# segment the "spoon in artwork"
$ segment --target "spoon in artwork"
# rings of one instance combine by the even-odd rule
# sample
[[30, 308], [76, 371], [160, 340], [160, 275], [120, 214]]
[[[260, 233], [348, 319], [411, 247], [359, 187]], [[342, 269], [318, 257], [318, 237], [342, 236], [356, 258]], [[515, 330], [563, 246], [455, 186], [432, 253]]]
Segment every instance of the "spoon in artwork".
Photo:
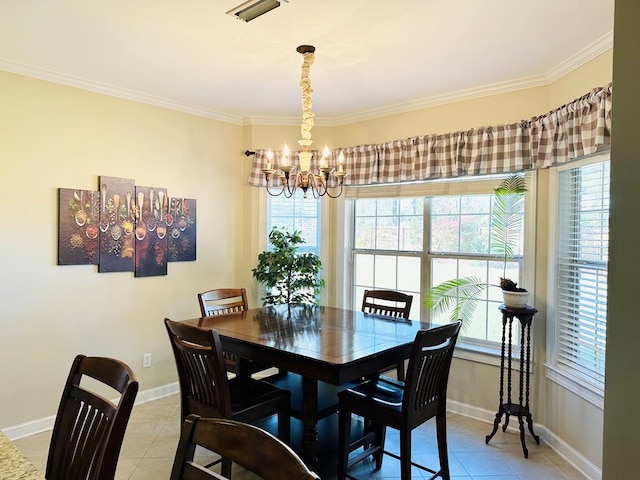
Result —
[[99, 228], [103, 233], [107, 231], [109, 227], [109, 220], [107, 217], [106, 210], [107, 184], [102, 184], [100, 189], [101, 197], [101, 210]]
[[86, 231], [85, 232], [87, 237], [91, 239], [95, 239], [98, 235], [98, 228], [94, 222], [95, 220], [94, 199], [95, 201], [94, 193], [95, 192], [91, 191], [90, 196], [90, 214], [87, 223]]
[[119, 210], [120, 196], [116, 193], [113, 197], [115, 217], [115, 220], [114, 224], [111, 228], [111, 235], [114, 240], [118, 240], [122, 234], [122, 228], [119, 224]]
[[146, 235], [146, 227], [143, 220], [143, 215], [144, 193], [139, 191], [137, 195], [138, 199], [138, 225], [135, 231], [136, 238], [140, 241], [144, 239]]
[[165, 191], [161, 190], [158, 192], [159, 202], [159, 221], [162, 222], [164, 221], [163, 213], [164, 197], [164, 192]]
[[75, 221], [77, 225], [81, 227], [82, 226], [86, 223], [87, 219], [87, 215], [84, 209], [83, 194], [84, 190], [80, 190], [80, 197], [79, 208], [76, 212], [75, 217]]
[[132, 195], [131, 192], [127, 192], [126, 194], [127, 208], [127, 219], [131, 218], [130, 217], [131, 209], [131, 199]]
[[156, 227], [156, 219], [154, 215], [154, 189], [150, 187], [149, 194], [150, 198], [149, 199], [149, 214], [146, 220], [147, 231], [154, 231]]
[[168, 196], [168, 200], [167, 213], [165, 216], [165, 222], [168, 226], [172, 226], [173, 223], [172, 206], [174, 199]]

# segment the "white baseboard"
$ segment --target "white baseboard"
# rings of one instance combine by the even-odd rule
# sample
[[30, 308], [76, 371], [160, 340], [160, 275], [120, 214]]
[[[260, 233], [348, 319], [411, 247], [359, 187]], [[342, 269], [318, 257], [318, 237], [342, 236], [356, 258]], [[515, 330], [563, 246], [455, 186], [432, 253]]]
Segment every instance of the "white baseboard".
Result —
[[[14, 440], [46, 431], [52, 429], [55, 421], [55, 415], [5, 428], [1, 431], [11, 440]], [[135, 403], [136, 405], [159, 399], [179, 392], [179, 385], [177, 381], [173, 383], [143, 391], [138, 392]]]
[[[534, 430], [540, 437], [540, 439], [548, 445], [565, 460], [577, 469], [590, 480], [602, 480], [602, 471], [594, 464], [542, 425], [534, 423]], [[447, 400], [447, 410], [455, 413], [488, 423], [489, 425], [493, 424], [496, 415], [496, 411], [491, 411], [451, 400]], [[518, 432], [517, 422], [513, 422], [508, 430]]]

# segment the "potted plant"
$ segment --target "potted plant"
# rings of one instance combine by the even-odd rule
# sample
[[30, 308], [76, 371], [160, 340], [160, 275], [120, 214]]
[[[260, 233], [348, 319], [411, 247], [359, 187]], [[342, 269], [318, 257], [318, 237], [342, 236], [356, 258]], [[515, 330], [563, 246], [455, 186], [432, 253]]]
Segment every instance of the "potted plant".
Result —
[[[489, 284], [476, 277], [466, 277], [449, 280], [431, 288], [425, 299], [425, 306], [437, 315], [449, 312], [452, 322], [458, 319], [469, 320], [478, 302], [479, 295], [489, 287], [500, 287], [503, 292], [503, 299], [506, 306], [516, 308], [523, 308], [526, 304], [529, 293], [523, 288], [518, 287], [516, 282], [506, 277], [506, 270], [508, 263], [515, 255], [514, 251], [520, 238], [523, 218], [521, 214], [526, 188], [525, 180], [523, 174], [513, 174], [502, 180], [494, 191], [495, 199], [494, 208], [491, 218], [491, 253], [499, 255], [503, 265], [503, 272], [498, 284]], [[465, 321], [463, 325], [469, 324]]]
[[298, 253], [298, 245], [306, 243], [298, 230], [291, 233], [274, 227], [269, 234], [269, 242], [274, 249], [262, 252], [258, 256], [258, 264], [252, 271], [253, 277], [266, 288], [262, 299], [264, 305], [285, 304], [316, 304], [320, 288], [324, 287], [324, 281], [320, 276], [322, 265], [319, 256], [313, 253]]

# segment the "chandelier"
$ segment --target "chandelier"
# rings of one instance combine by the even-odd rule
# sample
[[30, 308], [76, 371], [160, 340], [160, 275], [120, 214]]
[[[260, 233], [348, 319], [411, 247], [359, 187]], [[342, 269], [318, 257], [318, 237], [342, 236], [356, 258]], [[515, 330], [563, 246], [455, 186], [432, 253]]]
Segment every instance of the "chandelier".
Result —
[[[297, 142], [303, 149], [298, 153], [299, 161], [299, 166], [294, 166], [290, 160], [290, 152], [286, 142], [283, 149], [278, 174], [273, 161], [274, 155], [269, 147], [267, 154], [267, 167], [261, 170], [265, 175], [267, 191], [272, 196], [283, 195], [289, 199], [298, 189], [302, 189], [305, 199], [310, 189], [315, 199], [326, 195], [332, 198], [337, 198], [342, 194], [344, 178], [347, 174], [344, 168], [344, 157], [341, 151], [339, 155], [337, 171], [328, 165], [329, 150], [327, 146], [324, 147], [317, 171], [311, 171], [311, 162], [312, 154], [309, 150], [309, 146], [313, 143], [311, 139], [311, 130], [314, 125], [314, 114], [311, 110], [312, 104], [312, 91], [309, 70], [315, 59], [315, 47], [310, 45], [301, 45], [296, 50], [303, 55], [302, 71], [300, 85], [302, 92], [302, 108], [301, 139]], [[269, 185], [274, 175], [279, 179], [278, 190], [273, 190]]]

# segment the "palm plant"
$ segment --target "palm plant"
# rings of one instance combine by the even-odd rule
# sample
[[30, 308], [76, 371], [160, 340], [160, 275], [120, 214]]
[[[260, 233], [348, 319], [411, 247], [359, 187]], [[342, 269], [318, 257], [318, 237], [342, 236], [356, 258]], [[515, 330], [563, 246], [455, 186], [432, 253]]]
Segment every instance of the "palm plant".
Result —
[[527, 291], [517, 286], [517, 282], [507, 278], [506, 272], [507, 264], [514, 256], [521, 235], [523, 218], [522, 211], [526, 189], [526, 183], [523, 175], [518, 173], [503, 179], [494, 192], [494, 208], [491, 216], [490, 225], [491, 253], [499, 257], [503, 264], [503, 272], [498, 284], [489, 284], [474, 276], [452, 279], [435, 286], [428, 291], [425, 300], [425, 306], [436, 316], [442, 315], [448, 312], [450, 321], [463, 320], [463, 326], [470, 325], [469, 321], [478, 304], [480, 295], [490, 287], [498, 287], [508, 291]]
[[298, 253], [298, 245], [305, 243], [299, 231], [289, 233], [274, 226], [269, 235], [269, 240], [274, 250], [262, 252], [258, 256], [258, 264], [252, 271], [254, 278], [266, 288], [262, 300], [264, 305], [285, 304], [315, 304], [321, 287], [324, 287], [324, 280], [319, 277], [322, 265], [319, 256], [313, 253]]

